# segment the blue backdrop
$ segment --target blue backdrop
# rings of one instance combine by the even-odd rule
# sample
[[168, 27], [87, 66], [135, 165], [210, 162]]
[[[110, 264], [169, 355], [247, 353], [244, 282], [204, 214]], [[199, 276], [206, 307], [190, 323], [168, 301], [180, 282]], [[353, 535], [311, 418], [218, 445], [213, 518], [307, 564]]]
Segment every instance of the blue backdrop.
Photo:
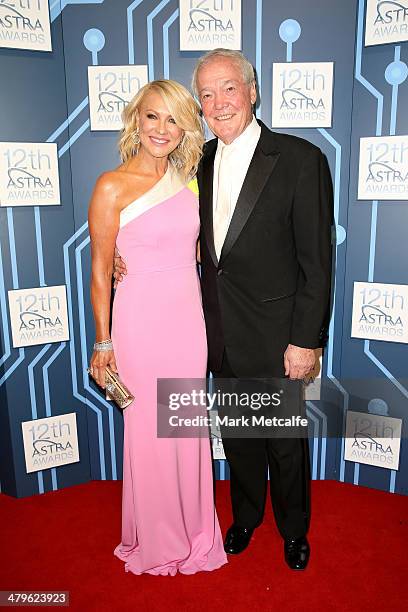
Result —
[[[0, 96], [0, 141], [57, 142], [62, 206], [0, 208], [0, 304], [1, 308], [0, 395], [1, 491], [20, 498], [94, 479], [121, 479], [123, 421], [121, 412], [90, 385], [85, 370], [94, 336], [89, 294], [90, 259], [86, 209], [97, 175], [118, 164], [117, 132], [90, 132], [87, 77], [87, 65], [147, 64], [149, 78], [171, 77], [189, 87], [192, 68], [200, 52], [179, 52], [178, 0], [93, 0], [50, 0], [53, 52], [47, 53], [0, 48], [1, 91]], [[405, 413], [408, 405], [407, 374], [408, 345], [388, 342], [366, 341], [350, 337], [353, 284], [354, 280], [408, 284], [407, 202], [357, 202], [359, 137], [408, 133], [408, 84], [392, 85], [385, 79], [385, 70], [393, 60], [408, 60], [408, 43], [363, 47], [365, 1], [361, 0], [336, 1], [305, 0], [242, 0], [242, 50], [257, 69], [260, 97], [256, 115], [271, 126], [272, 62], [299, 61], [333, 61], [335, 66], [333, 119], [332, 128], [286, 130], [316, 143], [328, 157], [334, 182], [337, 235], [334, 304], [328, 345], [324, 356], [323, 379], [340, 411], [378, 399], [386, 402], [389, 416]], [[12, 349], [7, 304], [7, 290], [61, 284], [67, 285], [70, 331], [70, 341], [16, 349]], [[308, 402], [308, 414], [316, 429], [310, 445], [313, 479], [335, 479], [406, 494], [408, 486], [408, 445], [402, 442], [399, 472], [343, 460], [343, 439], [325, 439], [321, 402]], [[20, 422], [71, 412], [76, 412], [81, 462], [30, 474], [26, 473]], [[302, 32], [294, 44], [283, 41], [278, 29], [286, 19], [296, 20]], [[84, 36], [89, 29], [99, 29], [100, 50], [85, 47]], [[228, 478], [228, 467], [224, 461], [215, 462], [218, 478]]]

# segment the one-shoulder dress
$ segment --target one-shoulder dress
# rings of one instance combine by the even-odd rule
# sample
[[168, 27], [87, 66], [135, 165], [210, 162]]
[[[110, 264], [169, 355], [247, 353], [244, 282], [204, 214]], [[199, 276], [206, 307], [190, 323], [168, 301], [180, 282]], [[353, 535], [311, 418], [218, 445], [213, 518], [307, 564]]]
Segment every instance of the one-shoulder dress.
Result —
[[146, 573], [158, 575], [192, 574], [202, 570], [213, 570], [227, 563], [214, 502], [210, 438], [157, 438], [157, 378], [206, 378], [207, 347], [199, 281], [196, 264], [196, 245], [199, 229], [198, 199], [196, 194], [184, 184], [170, 163], [165, 175], [147, 192], [121, 211], [117, 247], [127, 266], [127, 274], [116, 290], [112, 316], [112, 338], [117, 365], [121, 379], [134, 395], [136, 400], [124, 411], [124, 439], [121, 541], [113, 553], [125, 562], [125, 570], [138, 574]]

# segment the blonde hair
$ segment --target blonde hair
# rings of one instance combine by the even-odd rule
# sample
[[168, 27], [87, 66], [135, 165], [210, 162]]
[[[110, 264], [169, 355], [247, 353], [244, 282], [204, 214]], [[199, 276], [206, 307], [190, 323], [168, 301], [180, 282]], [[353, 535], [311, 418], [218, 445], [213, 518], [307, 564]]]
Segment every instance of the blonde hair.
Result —
[[134, 136], [138, 129], [138, 114], [142, 103], [146, 95], [151, 92], [156, 92], [161, 96], [176, 124], [184, 133], [182, 140], [175, 150], [169, 156], [169, 161], [186, 182], [196, 174], [201, 155], [204, 142], [204, 135], [199, 106], [186, 88], [174, 80], [154, 80], [143, 86], [124, 109], [122, 113], [123, 127], [121, 131], [118, 146], [121, 159], [124, 163], [139, 151], [134, 141]]
[[241, 72], [243, 80], [247, 85], [250, 85], [256, 81], [255, 76], [254, 69], [252, 65], [243, 54], [241, 51], [221, 48], [217, 48], [207, 52], [198, 59], [194, 68], [192, 78], [192, 89], [197, 98], [198, 97], [197, 80], [198, 73], [201, 67], [215, 59], [222, 58], [228, 59], [235, 63], [239, 68]]

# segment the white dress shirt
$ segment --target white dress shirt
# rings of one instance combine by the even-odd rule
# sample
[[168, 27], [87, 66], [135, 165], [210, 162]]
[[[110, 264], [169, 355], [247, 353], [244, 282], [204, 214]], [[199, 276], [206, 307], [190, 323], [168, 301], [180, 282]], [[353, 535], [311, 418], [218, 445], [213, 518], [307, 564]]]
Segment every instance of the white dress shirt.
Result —
[[236, 204], [252, 158], [261, 134], [261, 129], [254, 115], [252, 121], [242, 133], [231, 144], [225, 144], [219, 138], [214, 162], [213, 195], [213, 222], [216, 222], [219, 170], [221, 154], [223, 155], [222, 171], [223, 179], [223, 191], [229, 193], [229, 210], [227, 230], [235, 209]]

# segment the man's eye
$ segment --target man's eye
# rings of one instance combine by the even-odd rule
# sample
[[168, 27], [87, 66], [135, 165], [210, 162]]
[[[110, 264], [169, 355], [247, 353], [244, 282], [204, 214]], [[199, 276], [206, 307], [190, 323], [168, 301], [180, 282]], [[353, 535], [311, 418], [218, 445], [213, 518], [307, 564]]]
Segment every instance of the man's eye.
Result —
[[231, 86], [227, 88], [227, 92], [231, 93], [231, 92], [235, 91], [235, 87]]
[[201, 97], [202, 100], [208, 99], [212, 96], [209, 94], [203, 94]]

